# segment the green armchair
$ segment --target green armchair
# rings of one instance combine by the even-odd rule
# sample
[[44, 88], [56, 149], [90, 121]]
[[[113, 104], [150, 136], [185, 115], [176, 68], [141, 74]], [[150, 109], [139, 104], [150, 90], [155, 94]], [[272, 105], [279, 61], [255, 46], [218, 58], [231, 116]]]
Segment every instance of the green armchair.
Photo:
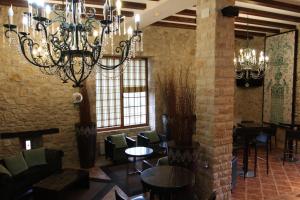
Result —
[[119, 134], [108, 136], [105, 140], [105, 155], [106, 159], [110, 158], [113, 162], [125, 162], [127, 161], [127, 157], [125, 153], [126, 148], [128, 148], [136, 146], [136, 141], [131, 138], [126, 136], [126, 134], [122, 133], [123, 134]]
[[157, 153], [161, 151], [160, 142], [161, 144], [162, 140], [161, 136], [154, 131], [144, 131], [146, 132], [142, 132], [137, 135], [137, 140], [138, 146], [141, 146], [148, 147], [152, 148], [155, 153]]

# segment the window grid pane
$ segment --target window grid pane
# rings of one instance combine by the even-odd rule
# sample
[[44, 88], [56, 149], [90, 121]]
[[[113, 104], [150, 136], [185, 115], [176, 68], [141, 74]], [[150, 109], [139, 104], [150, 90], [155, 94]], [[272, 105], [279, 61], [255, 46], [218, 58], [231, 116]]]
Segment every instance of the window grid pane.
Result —
[[[115, 70], [98, 70], [96, 76], [96, 102], [97, 124], [97, 128], [116, 128], [148, 124], [147, 123], [147, 100], [148, 96], [147, 91], [147, 59], [132, 59], [120, 77]], [[102, 63], [111, 65], [119, 63], [119, 59], [109, 57], [111, 58], [103, 58]], [[123, 99], [123, 104], [120, 103]]]

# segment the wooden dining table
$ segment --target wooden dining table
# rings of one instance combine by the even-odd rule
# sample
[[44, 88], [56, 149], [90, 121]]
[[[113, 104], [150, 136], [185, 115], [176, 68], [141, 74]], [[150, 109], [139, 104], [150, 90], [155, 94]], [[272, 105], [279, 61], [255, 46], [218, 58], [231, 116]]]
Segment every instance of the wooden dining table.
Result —
[[[170, 200], [180, 192], [184, 191], [195, 184], [195, 174], [191, 171], [185, 168], [177, 166], [157, 166], [144, 170], [141, 174], [141, 179], [144, 189], [151, 191], [150, 199], [154, 199], [153, 198], [152, 194], [159, 194], [159, 200]], [[184, 196], [188, 199], [190, 198], [187, 195]]]
[[250, 142], [254, 139], [260, 134], [264, 132], [267, 132], [270, 127], [270, 126], [263, 123], [248, 122], [246, 123], [238, 123], [238, 129], [235, 130], [237, 131], [236, 133], [238, 136], [242, 138], [243, 142], [243, 174], [242, 174], [244, 178], [249, 177], [254, 177], [255, 175], [255, 171], [249, 171], [248, 166], [249, 161], [249, 156], [248, 154], [249, 150]]

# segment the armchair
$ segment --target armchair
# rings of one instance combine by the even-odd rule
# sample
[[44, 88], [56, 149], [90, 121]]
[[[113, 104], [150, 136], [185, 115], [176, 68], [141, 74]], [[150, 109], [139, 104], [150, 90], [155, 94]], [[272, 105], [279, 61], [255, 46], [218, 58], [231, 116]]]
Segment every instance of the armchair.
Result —
[[128, 148], [136, 146], [136, 141], [131, 138], [126, 136], [126, 134], [116, 134], [118, 135], [114, 135], [108, 136], [105, 140], [105, 155], [106, 159], [110, 158], [113, 162], [123, 162], [127, 161], [127, 157], [125, 153], [125, 149]]
[[161, 150], [160, 143], [163, 141], [161, 135], [160, 135], [153, 131], [144, 131], [146, 132], [142, 132], [137, 135], [137, 140], [138, 146], [140, 146], [149, 147], [153, 149], [153, 151], [157, 153], [158, 152]]

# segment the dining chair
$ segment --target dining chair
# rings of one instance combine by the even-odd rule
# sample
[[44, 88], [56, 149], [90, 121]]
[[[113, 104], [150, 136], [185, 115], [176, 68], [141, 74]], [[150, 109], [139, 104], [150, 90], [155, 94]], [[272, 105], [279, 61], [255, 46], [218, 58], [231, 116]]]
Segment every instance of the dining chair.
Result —
[[[296, 142], [300, 140], [300, 131], [298, 130], [290, 129], [286, 129], [285, 141], [284, 144], [283, 157], [282, 162], [283, 160], [283, 165], [284, 165], [287, 155], [291, 156], [293, 159], [296, 153], [297, 155], [297, 151], [294, 148], [294, 146], [290, 147], [289, 143], [294, 143], [295, 140]], [[296, 148], [297, 150], [297, 145]]]
[[270, 153], [272, 149], [272, 137], [274, 138], [275, 144], [275, 149], [277, 145], [276, 137], [277, 127], [277, 125], [276, 124], [268, 122], [263, 122], [263, 124], [269, 126], [266, 130], [263, 131], [268, 134], [270, 138], [270, 144], [269, 142], [270, 147], [269, 147], [270, 149]]
[[[255, 173], [256, 175], [257, 163], [257, 159], [259, 158], [266, 161], [267, 175], [269, 171], [269, 149], [270, 137], [268, 134], [262, 132], [256, 137], [254, 142], [255, 148]], [[266, 157], [264, 158], [258, 157], [257, 154], [257, 148], [260, 147], [261, 147], [265, 149], [265, 151]]]

